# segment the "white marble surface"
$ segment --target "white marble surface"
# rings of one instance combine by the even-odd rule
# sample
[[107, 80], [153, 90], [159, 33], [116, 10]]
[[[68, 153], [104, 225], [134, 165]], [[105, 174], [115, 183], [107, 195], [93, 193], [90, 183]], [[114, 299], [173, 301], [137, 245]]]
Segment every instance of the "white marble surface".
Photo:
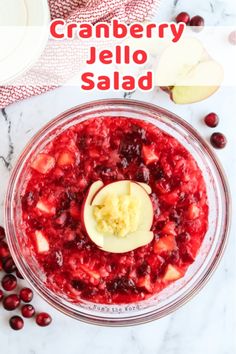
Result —
[[[224, 257], [212, 278], [202, 291], [189, 303], [170, 316], [149, 324], [130, 328], [105, 328], [87, 325], [68, 318], [51, 308], [36, 295], [34, 302], [38, 310], [49, 311], [53, 317], [53, 323], [50, 327], [42, 329], [33, 324], [33, 320], [27, 320], [24, 331], [14, 333], [8, 327], [7, 323], [9, 314], [0, 309], [0, 354], [83, 354], [106, 354], [110, 353], [117, 354], [158, 354], [236, 354], [236, 342], [235, 338], [236, 322], [236, 270], [235, 253], [236, 245], [234, 236], [236, 232], [236, 225], [234, 217], [230, 240]], [[0, 113], [0, 178], [1, 183], [0, 194], [1, 209], [11, 167], [14, 163], [23, 147], [37, 130], [57, 114], [77, 104], [99, 98], [123, 97], [122, 93], [102, 93], [86, 94], [82, 93], [75, 87], [65, 87], [44, 95], [12, 105]], [[235, 144], [236, 120], [236, 88], [221, 88], [216, 94], [204, 102], [187, 106], [178, 106], [172, 103], [164, 93], [159, 91], [147, 94], [133, 93], [132, 98], [145, 100], [167, 108], [183, 117], [201, 132], [207, 140], [212, 131], [202, 123], [202, 117], [210, 111], [216, 111], [221, 119], [219, 130], [224, 132], [229, 140], [227, 148], [217, 153], [224, 167], [229, 180], [233, 199], [236, 194], [236, 148]], [[193, 14], [202, 14], [210, 25], [234, 25], [236, 18], [236, 0], [163, 0], [160, 10], [159, 20], [168, 20], [181, 10], [188, 10]], [[0, 218], [2, 223], [2, 212]]]

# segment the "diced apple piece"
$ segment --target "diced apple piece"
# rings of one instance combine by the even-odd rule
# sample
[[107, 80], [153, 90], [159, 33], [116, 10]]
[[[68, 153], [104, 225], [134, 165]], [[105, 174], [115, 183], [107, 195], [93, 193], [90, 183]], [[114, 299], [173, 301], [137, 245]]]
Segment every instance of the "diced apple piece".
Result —
[[35, 237], [36, 245], [38, 253], [47, 253], [49, 250], [49, 243], [47, 238], [43, 233], [42, 231], [36, 231], [35, 233]]
[[171, 251], [175, 249], [176, 249], [176, 244], [175, 237], [172, 235], [167, 235], [163, 237], [156, 241], [155, 240], [154, 247], [154, 252], [157, 254], [161, 254], [159, 253]]
[[75, 161], [75, 155], [70, 152], [64, 151], [66, 152], [62, 152], [59, 156], [57, 160], [57, 165], [61, 167], [73, 165]]
[[137, 284], [138, 287], [146, 289], [147, 291], [151, 293], [152, 291], [152, 286], [150, 278], [150, 275], [147, 275], [143, 277], [138, 279]]
[[142, 150], [142, 156], [146, 164], [147, 165], [151, 164], [155, 162], [159, 161], [159, 155], [155, 150], [154, 146], [152, 145], [143, 145]]
[[55, 215], [56, 211], [56, 210], [55, 206], [51, 205], [48, 201], [42, 199], [40, 200], [39, 200], [36, 206], [37, 209], [41, 212], [52, 216]]
[[162, 279], [164, 281], [173, 281], [177, 280], [183, 276], [184, 275], [182, 271], [177, 267], [170, 264], [167, 267], [166, 271]]
[[188, 208], [187, 215], [188, 219], [193, 220], [198, 218], [200, 214], [200, 210], [198, 206], [195, 204], [191, 204]]
[[88, 268], [88, 267], [84, 265], [80, 265], [81, 269], [91, 277], [97, 280], [101, 279], [100, 278], [100, 276], [99, 272], [97, 272]]
[[51, 156], [43, 153], [38, 155], [31, 165], [32, 168], [43, 174], [47, 174], [49, 172], [53, 169], [55, 165], [55, 161], [54, 157]]
[[175, 222], [169, 221], [169, 223], [168, 221], [164, 227], [163, 226], [162, 233], [170, 235], [174, 235], [175, 237], [176, 233], [175, 229], [176, 225]]

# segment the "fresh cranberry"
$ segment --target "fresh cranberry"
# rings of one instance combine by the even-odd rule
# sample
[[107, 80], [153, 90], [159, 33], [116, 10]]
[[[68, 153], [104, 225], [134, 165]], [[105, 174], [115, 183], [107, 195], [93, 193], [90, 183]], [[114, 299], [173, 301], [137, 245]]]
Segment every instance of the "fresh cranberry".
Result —
[[[204, 18], [198, 15], [196, 17], [195, 15], [192, 19], [191, 17], [190, 24], [190, 26], [195, 27], [203, 27], [205, 23]], [[201, 30], [196, 28], [195, 28], [196, 31]]]
[[234, 31], [230, 33], [228, 37], [228, 39], [230, 43], [230, 44], [235, 45], [236, 45], [236, 31]]
[[7, 311], [11, 311], [16, 309], [20, 304], [20, 300], [19, 296], [15, 294], [11, 294], [4, 298], [3, 305], [3, 306]]
[[221, 149], [225, 147], [227, 143], [227, 139], [226, 139], [225, 135], [219, 132], [216, 132], [212, 134], [210, 140], [211, 143], [214, 148]]
[[186, 24], [187, 25], [188, 25], [190, 21], [190, 17], [188, 13], [186, 12], [183, 12], [179, 13], [176, 17], [176, 22], [178, 23], [182, 22]]
[[52, 320], [51, 316], [49, 314], [45, 313], [39, 313], [36, 317], [36, 322], [39, 326], [44, 327], [45, 327], [51, 324]]
[[0, 228], [0, 241], [2, 241], [5, 237], [5, 231], [3, 227], [1, 225]]
[[213, 113], [210, 113], [204, 117], [205, 124], [210, 127], [214, 128], [215, 127], [219, 124], [219, 118], [217, 114], [212, 112]]
[[177, 242], [181, 242], [180, 243], [184, 242], [188, 242], [190, 239], [191, 238], [189, 233], [187, 232], [183, 232], [179, 234], [176, 236], [176, 238]]
[[32, 318], [35, 314], [35, 308], [31, 305], [24, 305], [21, 309], [22, 316], [26, 318]]
[[2, 283], [2, 285], [3, 289], [7, 291], [11, 291], [15, 289], [17, 285], [17, 280], [15, 276], [11, 274], [9, 274], [4, 276], [1, 283]]
[[21, 288], [20, 295], [20, 299], [25, 302], [28, 303], [32, 301], [33, 297], [33, 291], [31, 289], [27, 288], [23, 288], [22, 290]]
[[0, 241], [0, 258], [5, 258], [9, 256], [10, 256], [10, 254], [8, 246], [6, 242], [4, 241]]
[[17, 268], [16, 270], [16, 274], [17, 278], [22, 279], [24, 279], [22, 275], [21, 274]]
[[15, 316], [11, 317], [9, 321], [10, 327], [14, 330], [20, 330], [24, 327], [24, 323], [23, 319], [19, 316]]
[[12, 273], [16, 270], [16, 266], [14, 262], [12, 257], [11, 256], [7, 258], [3, 263], [3, 268], [6, 273]]
[[0, 271], [2, 271], [3, 267], [3, 263], [1, 259], [0, 260]]
[[4, 296], [4, 294], [2, 290], [0, 288], [0, 300], [1, 302]]

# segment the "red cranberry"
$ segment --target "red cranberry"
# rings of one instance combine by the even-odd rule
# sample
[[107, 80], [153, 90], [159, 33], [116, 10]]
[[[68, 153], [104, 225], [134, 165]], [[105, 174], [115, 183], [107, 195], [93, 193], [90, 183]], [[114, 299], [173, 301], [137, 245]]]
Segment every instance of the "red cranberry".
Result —
[[35, 314], [35, 308], [31, 305], [24, 305], [21, 309], [22, 316], [26, 318], [32, 318]]
[[17, 268], [16, 270], [16, 274], [17, 278], [22, 279], [24, 279], [22, 275], [21, 274]]
[[2, 260], [0, 258], [0, 271], [2, 271], [3, 267]]
[[3, 268], [6, 273], [12, 273], [16, 270], [16, 266], [14, 262], [12, 257], [8, 257], [4, 262], [3, 264]]
[[230, 44], [235, 45], [236, 45], [236, 31], [234, 31], [230, 33], [228, 37], [228, 39], [230, 43]]
[[219, 124], [219, 118], [217, 114], [212, 112], [205, 116], [204, 120], [207, 126], [214, 128], [215, 127]]
[[8, 246], [6, 242], [4, 241], [0, 241], [0, 258], [5, 258], [9, 256], [10, 256], [10, 254]]
[[4, 295], [3, 291], [0, 289], [0, 301], [3, 299]]
[[190, 21], [190, 17], [188, 13], [186, 12], [182, 12], [178, 14], [176, 18], [176, 22], [178, 23], [182, 22], [186, 24], [187, 25], [188, 25]]
[[51, 316], [49, 314], [45, 313], [39, 313], [36, 317], [36, 322], [39, 326], [44, 327], [45, 327], [51, 324], [52, 320]]
[[20, 300], [19, 296], [15, 294], [11, 294], [4, 298], [3, 302], [3, 306], [7, 311], [11, 311], [16, 309], [20, 304]]
[[3, 227], [1, 225], [0, 228], [0, 241], [2, 241], [5, 237], [5, 231]]
[[11, 291], [15, 289], [17, 285], [17, 280], [15, 276], [11, 274], [7, 274], [9, 275], [5, 275], [2, 280], [2, 285], [3, 289], [7, 291]]
[[[199, 15], [197, 16], [193, 16], [195, 17], [191, 18], [190, 22], [190, 26], [195, 27], [203, 27], [205, 23], [204, 19], [200, 16]], [[200, 29], [195, 28], [196, 31], [199, 31]]]
[[27, 303], [31, 302], [31, 301], [33, 298], [33, 291], [31, 289], [27, 288], [23, 288], [22, 290], [21, 288], [20, 295], [20, 299], [25, 302]]
[[216, 149], [221, 149], [225, 147], [227, 143], [227, 139], [226, 139], [225, 135], [219, 132], [216, 132], [211, 135], [210, 141], [213, 147], [218, 148]]
[[14, 330], [20, 330], [24, 327], [24, 323], [23, 319], [19, 316], [15, 316], [11, 317], [9, 321], [10, 327]]

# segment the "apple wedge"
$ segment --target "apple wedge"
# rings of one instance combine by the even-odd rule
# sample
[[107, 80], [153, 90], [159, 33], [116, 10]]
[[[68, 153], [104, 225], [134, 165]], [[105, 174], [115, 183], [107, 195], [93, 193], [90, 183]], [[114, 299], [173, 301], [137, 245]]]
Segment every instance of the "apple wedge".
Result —
[[[104, 186], [102, 182], [100, 181], [93, 183], [89, 190], [82, 209], [82, 217], [85, 230], [90, 238], [98, 247], [107, 252], [118, 253], [122, 253], [130, 251], [145, 245], [152, 241], [154, 235], [152, 231], [150, 231], [153, 220], [153, 208], [151, 200], [148, 193], [151, 193], [151, 188], [143, 183], [134, 182], [126, 180], [124, 181], [117, 181]], [[113, 201], [113, 196], [115, 201], [120, 200], [119, 197], [125, 196], [125, 200], [121, 199], [125, 203], [129, 202], [129, 197], [135, 196], [135, 200], [139, 201], [140, 214], [138, 214], [138, 219], [137, 229], [133, 232], [129, 232], [122, 237], [112, 233], [102, 232], [98, 227], [98, 221], [94, 214], [95, 208], [100, 211], [104, 206], [107, 196], [111, 196], [109, 200]], [[125, 204], [125, 209], [116, 210], [116, 208], [111, 212], [109, 208], [107, 209], [105, 214], [101, 214], [104, 219], [99, 219], [102, 223], [106, 223], [108, 218], [109, 222], [114, 220], [114, 225], [123, 224], [123, 217], [127, 219], [127, 204]]]

